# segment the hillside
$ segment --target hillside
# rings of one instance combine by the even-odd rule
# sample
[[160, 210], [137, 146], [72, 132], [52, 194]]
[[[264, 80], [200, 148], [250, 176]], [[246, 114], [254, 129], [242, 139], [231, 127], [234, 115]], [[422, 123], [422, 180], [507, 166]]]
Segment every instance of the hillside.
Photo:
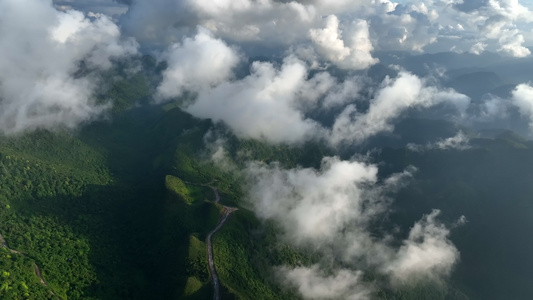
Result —
[[[449, 121], [406, 117], [399, 122], [393, 132], [377, 136], [360, 147], [350, 147], [339, 152], [320, 141], [310, 141], [300, 145], [272, 145], [255, 139], [237, 138], [224, 124], [196, 118], [180, 109], [179, 104], [153, 105], [148, 101], [152, 86], [147, 69], [130, 80], [120, 80], [128, 75], [116, 70], [101, 97], [111, 94], [119, 103], [108, 118], [87, 124], [77, 131], [61, 130], [52, 131], [40, 130], [0, 138], [0, 233], [7, 243], [0, 249], [0, 299], [207, 299], [213, 296], [212, 280], [207, 265], [207, 235], [215, 228], [225, 205], [238, 208], [213, 237], [213, 252], [223, 299], [300, 299], [301, 295], [295, 286], [289, 286], [279, 278], [279, 266], [295, 268], [323, 263], [322, 253], [280, 238], [285, 233], [279, 223], [259, 219], [249, 200], [249, 180], [242, 171], [252, 161], [284, 168], [319, 170], [323, 157], [339, 155], [349, 159], [358, 153], [366, 153], [366, 161], [379, 164], [378, 182], [415, 165], [413, 180], [394, 195], [391, 211], [368, 229], [377, 237], [390, 234], [390, 247], [397, 247], [420, 217], [433, 209], [440, 209], [445, 223], [453, 229], [450, 239], [461, 250], [461, 259], [446, 282], [423, 281], [395, 286], [378, 270], [367, 268], [360, 282], [371, 288], [371, 299], [500, 299], [508, 294], [519, 300], [533, 292], [524, 281], [532, 276], [530, 260], [517, 264], [506, 260], [510, 257], [526, 257], [533, 247], [525, 229], [533, 226], [527, 217], [532, 213], [529, 201], [532, 156], [531, 142], [509, 130], [496, 129], [479, 132]], [[429, 146], [454, 136], [459, 131], [469, 138], [468, 147], [461, 149]], [[224, 141], [224, 163], [213, 159], [218, 141]], [[453, 222], [464, 214], [469, 222], [456, 228]], [[220, 203], [215, 202], [214, 187], [220, 192]], [[500, 280], [490, 274], [504, 273], [506, 280]], [[42, 285], [39, 275], [47, 282]]]

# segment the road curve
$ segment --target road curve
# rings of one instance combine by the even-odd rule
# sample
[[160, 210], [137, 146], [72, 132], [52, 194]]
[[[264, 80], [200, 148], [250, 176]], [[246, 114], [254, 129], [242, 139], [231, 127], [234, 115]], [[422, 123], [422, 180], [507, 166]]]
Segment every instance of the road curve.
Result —
[[[206, 243], [207, 249], [207, 255], [209, 271], [213, 282], [214, 291], [213, 298], [215, 300], [220, 300], [220, 282], [216, 270], [214, 262], [214, 258], [212, 242], [212, 237], [216, 232], [220, 230], [227, 220], [230, 215], [235, 211], [239, 209], [236, 208], [223, 206], [223, 208], [217, 224], [215, 228], [207, 235]], [[213, 189], [215, 196], [215, 202], [217, 203], [221, 200], [217, 188], [211, 187]]]

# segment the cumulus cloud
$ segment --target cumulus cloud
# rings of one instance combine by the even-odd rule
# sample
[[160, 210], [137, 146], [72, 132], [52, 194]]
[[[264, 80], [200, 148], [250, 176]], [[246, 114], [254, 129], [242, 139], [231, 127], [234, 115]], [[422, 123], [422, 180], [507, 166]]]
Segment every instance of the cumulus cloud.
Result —
[[289, 43], [300, 39], [308, 29], [309, 20], [318, 18], [312, 6], [307, 6], [296, 2], [282, 3], [268, 0], [262, 1], [241, 0], [237, 1], [201, 1], [185, 0], [181, 1], [173, 0], [156, 0], [154, 1], [133, 1], [127, 14], [123, 16], [121, 22], [127, 32], [146, 44], [164, 45], [170, 42], [181, 39], [183, 35], [189, 35], [199, 25], [207, 28], [221, 38], [239, 42], [254, 41], [261, 41], [276, 45]]
[[428, 7], [423, 3], [418, 4], [399, 4], [395, 6], [393, 11], [372, 16], [372, 29], [377, 36], [378, 44], [381, 49], [397, 49], [417, 51], [421, 52], [427, 46], [436, 42], [440, 32], [438, 23], [439, 13], [435, 9]]
[[480, 102], [472, 103], [468, 111], [468, 118], [464, 118], [464, 123], [474, 128], [478, 126], [485, 128], [489, 126], [493, 128], [509, 128], [521, 134], [527, 135], [533, 131], [533, 96], [533, 89], [529, 83], [524, 83], [515, 86], [510, 92], [509, 96], [505, 97], [496, 96], [491, 94], [484, 95]]
[[[351, 69], [355, 70], [364, 69], [377, 62], [377, 59], [373, 58], [370, 52], [374, 49], [369, 38], [368, 23], [363, 20], [359, 20], [353, 21], [351, 25], [347, 30], [345, 39], [342, 32], [339, 27], [339, 19], [334, 15], [327, 16], [325, 28], [321, 29], [311, 29], [310, 34], [311, 40], [316, 44], [318, 51], [330, 61], [334, 63], [341, 68]], [[349, 41], [347, 46], [345, 40]]]
[[253, 205], [258, 216], [264, 219], [276, 219], [286, 231], [287, 239], [301, 244], [311, 241], [334, 241], [332, 239], [351, 222], [356, 221], [362, 223], [366, 220], [367, 214], [363, 214], [363, 209], [368, 213], [382, 211], [379, 201], [364, 209], [363, 186], [368, 183], [375, 183], [377, 179], [377, 170], [375, 166], [357, 162], [341, 161], [337, 158], [324, 158], [320, 172], [310, 169], [283, 170], [276, 166], [268, 166], [257, 164], [250, 165], [247, 171], [248, 175], [256, 181], [249, 193], [254, 199]]
[[521, 115], [529, 119], [530, 130], [533, 131], [533, 87], [527, 84], [519, 84], [512, 92], [512, 101], [514, 105], [518, 108]]
[[200, 92], [196, 100], [185, 110], [196, 116], [203, 118], [210, 118], [216, 121], [224, 121], [238, 136], [243, 137], [262, 139], [275, 143], [296, 143], [304, 141], [315, 135], [319, 135], [322, 130], [319, 124], [312, 120], [305, 118], [303, 112], [298, 108], [300, 105], [298, 95], [302, 88], [307, 75], [307, 70], [304, 64], [299, 60], [287, 59], [279, 71], [271, 63], [253, 62], [251, 69], [251, 74], [241, 80], [226, 82], [211, 89]]
[[[222, 42], [205, 33], [200, 32], [195, 39], [187, 39], [182, 46], [177, 46], [167, 56], [171, 57], [168, 68], [164, 73], [164, 79], [158, 89], [159, 101], [173, 97], [181, 96], [185, 91], [193, 91], [196, 97], [183, 108], [195, 116], [223, 122], [239, 137], [262, 139], [274, 143], [298, 144], [311, 140], [325, 140], [333, 146], [344, 144], [360, 143], [381, 132], [393, 129], [392, 121], [408, 109], [413, 107], [424, 108], [443, 102], [449, 103], [456, 107], [459, 114], [463, 114], [470, 102], [469, 98], [450, 89], [441, 89], [427, 84], [425, 80], [402, 70], [396, 78], [388, 78], [378, 87], [367, 111], [357, 111], [355, 102], [368, 100], [359, 92], [368, 87], [368, 79], [363, 76], [346, 76], [342, 81], [325, 72], [315, 72], [311, 77], [307, 64], [293, 56], [286, 57], [280, 67], [268, 62], [252, 62], [249, 76], [234, 80], [232, 70], [238, 62], [238, 57], [235, 51]], [[308, 116], [309, 112], [319, 110], [325, 111], [338, 107], [342, 111], [335, 119], [331, 128]], [[205, 42], [196, 42], [201, 38]]]
[[418, 222], [412, 228], [407, 239], [396, 254], [394, 259], [384, 267], [385, 272], [391, 274], [394, 283], [405, 283], [414, 280], [427, 279], [440, 280], [443, 275], [449, 274], [452, 268], [459, 259], [459, 252], [453, 244], [448, 240], [449, 231], [445, 226], [439, 223], [436, 219], [440, 212], [439, 210], [433, 210], [433, 212], [425, 216]]
[[186, 92], [192, 92], [197, 93], [215, 86], [232, 78], [234, 69], [240, 60], [239, 54], [224, 42], [213, 37], [211, 33], [205, 29], [200, 27], [197, 34], [194, 38], [187, 38], [181, 43], [173, 44], [163, 55], [162, 59], [168, 63], [168, 67], [163, 73], [163, 80], [157, 88], [157, 99], [162, 102], [165, 99], [182, 96]]
[[526, 7], [522, 5], [516, 0], [491, 0], [487, 1], [466, 1], [460, 4], [455, 4], [455, 8], [462, 12], [454, 19], [459, 19], [462, 14], [465, 19], [464, 23], [475, 36], [471, 51], [473, 54], [484, 50], [487, 46], [502, 53], [516, 57], [524, 57], [530, 54], [530, 50], [523, 46], [525, 39], [523, 34], [520, 29], [522, 24], [530, 24], [533, 20], [533, 13]]
[[487, 45], [486, 43], [478, 42], [476, 44], [472, 45], [471, 49], [470, 47], [470, 52], [474, 54], [479, 55], [484, 52]]
[[390, 131], [393, 127], [391, 121], [407, 109], [413, 107], [428, 107], [444, 101], [448, 101], [456, 105], [460, 110], [464, 110], [468, 107], [469, 99], [467, 96], [457, 93], [452, 90], [440, 90], [433, 86], [428, 86], [423, 80], [416, 76], [407, 72], [401, 71], [397, 78], [385, 80], [382, 87], [371, 102], [367, 112], [365, 114], [358, 112], [355, 105], [348, 105], [338, 117], [333, 125], [332, 132], [330, 139], [333, 145], [349, 142], [361, 142], [365, 140], [369, 137], [383, 131]]
[[[371, 288], [361, 285], [360, 277], [369, 266], [381, 273], [389, 275], [393, 283], [403, 280], [433, 280], [438, 281], [447, 276], [459, 257], [458, 251], [448, 239], [449, 230], [437, 221], [438, 211], [434, 211], [417, 222], [410, 231], [409, 237], [403, 241], [399, 248], [392, 246], [390, 242], [395, 238], [389, 235], [379, 238], [370, 232], [370, 223], [386, 215], [392, 200], [389, 195], [405, 185], [415, 170], [409, 169], [378, 182], [376, 165], [355, 161], [343, 161], [335, 157], [325, 157], [320, 170], [301, 168], [286, 170], [275, 164], [250, 163], [245, 172], [249, 182], [250, 205], [260, 219], [273, 220], [282, 230], [282, 238], [292, 244], [302, 247], [309, 247], [322, 254], [323, 261], [312, 267], [280, 267], [280, 274], [284, 276], [291, 286], [296, 287], [304, 298], [335, 299], [353, 295], [355, 299], [366, 299]], [[320, 271], [322, 266], [329, 271], [326, 273]]]
[[[346, 49], [360, 51], [358, 59], [353, 55], [346, 56], [346, 60], [336, 63], [346, 68], [352, 65], [361, 68], [373, 58], [365, 53], [370, 48], [381, 50], [398, 50], [423, 51], [429, 48], [433, 51], [446, 51], [453, 49], [458, 52], [478, 52], [481, 44], [485, 49], [519, 57], [530, 55], [525, 45], [532, 36], [527, 33], [533, 20], [533, 13], [517, 0], [492, 0], [488, 1], [467, 0], [461, 1], [453, 0], [398, 2], [387, 0], [374, 1], [368, 0], [354, 2], [346, 0], [324, 1], [320, 0], [312, 1], [243, 0], [233, 1], [155, 0], [123, 0], [118, 2], [129, 4], [129, 9], [120, 19], [121, 26], [127, 34], [133, 36], [146, 47], [165, 47], [170, 43], [178, 42], [194, 33], [198, 25], [207, 28], [223, 40], [246, 44], [251, 52], [264, 54], [276, 49], [278, 54], [295, 45], [319, 42], [316, 46], [320, 53], [330, 56], [346, 55]], [[109, 0], [87, 1], [83, 0], [63, 1], [56, 0], [58, 6], [97, 11], [122, 10], [110, 13], [116, 15], [123, 13], [124, 7]], [[361, 41], [357, 44], [345, 38], [353, 33]], [[338, 31], [333, 25], [332, 18], [338, 19]], [[323, 17], [328, 15], [325, 27]], [[340, 47], [339, 40], [345, 44]], [[326, 44], [326, 40], [334, 43]]]
[[54, 9], [51, 2], [31, 0], [24, 2], [8, 0], [0, 3], [0, 87], [0, 130], [7, 133], [12, 133], [39, 128], [50, 128], [58, 126], [73, 127], [96, 116], [107, 107], [95, 104], [92, 98], [94, 83], [89, 76], [74, 76], [82, 60], [89, 69], [105, 69], [111, 67], [111, 60], [136, 53], [137, 43], [130, 39], [121, 39], [120, 30], [108, 17], [101, 15], [93, 15], [92, 19], [75, 10], [61, 12]]
[[358, 271], [354, 271], [346, 269], [336, 270], [331, 274], [326, 274], [320, 271], [319, 266], [317, 265], [310, 267], [299, 267], [292, 269], [285, 267], [278, 268], [278, 273], [287, 280], [289, 286], [294, 286], [305, 299], [337, 299], [358, 300], [369, 299], [370, 295], [370, 291], [361, 281], [362, 272]]
[[[328, 129], [314, 120], [306, 117], [306, 112], [313, 109], [322, 108], [327, 109], [339, 106], [357, 97], [364, 84], [362, 79], [358, 77], [347, 77], [344, 81], [340, 82], [329, 74], [325, 72], [321, 72], [308, 79], [308, 69], [305, 63], [293, 57], [287, 57], [281, 67], [277, 67], [273, 64], [268, 62], [254, 62], [251, 66], [251, 74], [241, 79], [227, 81], [210, 88], [197, 89], [198, 95], [192, 104], [184, 109], [197, 117], [212, 119], [217, 122], [222, 121], [231, 128], [236, 135], [240, 137], [262, 139], [274, 143], [284, 143], [293, 144], [315, 139], [323, 139], [327, 135]], [[166, 84], [173, 89], [180, 90], [180, 86], [171, 85], [175, 82], [170, 77]], [[180, 70], [179, 74], [188, 74], [189, 81], [196, 77]], [[169, 72], [174, 73], [178, 69], [173, 69]], [[199, 75], [199, 81], [205, 78]]]
[[[424, 4], [402, 5], [386, 0], [380, 1], [317, 1], [275, 1], [271, 0], [257, 1], [248, 0], [211, 2], [186, 0], [162, 0], [148, 1], [137, 0], [132, 3], [128, 12], [122, 17], [121, 22], [127, 32], [146, 44], [164, 45], [190, 34], [197, 25], [204, 26], [223, 39], [256, 46], [252, 48], [259, 52], [261, 47], [286, 49], [301, 43], [314, 43], [321, 54], [342, 68], [362, 69], [376, 62], [369, 52], [377, 46], [381, 49], [399, 49], [420, 51], [427, 45], [435, 42], [439, 34], [438, 14], [436, 9], [429, 7]], [[325, 27], [322, 16], [327, 16]]]

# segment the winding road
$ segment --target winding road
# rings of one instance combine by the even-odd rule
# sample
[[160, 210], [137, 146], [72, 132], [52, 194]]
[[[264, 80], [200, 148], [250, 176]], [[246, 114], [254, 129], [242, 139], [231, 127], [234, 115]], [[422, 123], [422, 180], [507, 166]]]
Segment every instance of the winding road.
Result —
[[[41, 270], [38, 265], [34, 262], [33, 261], [35, 275], [40, 279], [41, 284], [50, 289], [50, 293], [55, 296], [57, 297], [55, 298], [61, 299], [61, 298], [57, 296], [54, 292], [48, 285], [44, 278], [43, 278]], [[23, 256], [31, 259], [28, 255], [20, 251], [13, 249], [9, 248], [9, 247], [4, 237], [0, 233], [0, 247], [6, 248], [8, 250], [12, 253], [21, 255]]]
[[[220, 282], [215, 267], [213, 250], [212, 239], [213, 235], [222, 228], [232, 213], [238, 210], [238, 208], [226, 206], [223, 206], [219, 219], [215, 228], [208, 234], [206, 239], [207, 253], [208, 265], [210, 274], [213, 281], [214, 291], [213, 300], [220, 300]], [[50, 289], [50, 293], [59, 299], [61, 299], [48, 285], [44, 278], [43, 278], [41, 270], [38, 265], [34, 261], [34, 273], [40, 280], [41, 284]], [[27, 254], [17, 250], [9, 248], [9, 247], [4, 237], [0, 233], [0, 247], [5, 248], [12, 253], [21, 255], [31, 259]], [[208, 184], [198, 184], [187, 182], [185, 183], [210, 187], [213, 191], [215, 196], [214, 203], [220, 203], [220, 195], [218, 190], [219, 189]]]
[[[212, 237], [216, 232], [220, 230], [227, 220], [230, 215], [235, 211], [239, 209], [238, 208], [223, 206], [218, 222], [216, 226], [207, 236], [206, 242], [207, 250], [208, 267], [213, 281], [214, 292], [213, 299], [216, 300], [220, 300], [220, 282], [216, 270], [214, 260], [213, 248], [212, 243]], [[209, 186], [214, 191], [215, 197], [214, 203], [219, 203], [220, 199], [220, 196], [217, 188]]]

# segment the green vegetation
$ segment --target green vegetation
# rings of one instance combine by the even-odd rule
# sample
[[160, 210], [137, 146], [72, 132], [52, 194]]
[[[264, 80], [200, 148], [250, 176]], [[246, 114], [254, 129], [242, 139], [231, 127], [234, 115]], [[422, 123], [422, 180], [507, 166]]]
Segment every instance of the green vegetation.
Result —
[[[281, 145], [274, 146], [255, 140], [237, 139], [223, 125], [197, 119], [179, 109], [179, 105], [147, 106], [152, 85], [150, 74], [158, 66], [146, 56], [141, 63], [148, 67], [145, 73], [131, 73], [118, 69], [103, 75], [105, 84], [98, 98], [101, 102], [113, 101], [112, 121], [103, 120], [87, 125], [78, 132], [40, 130], [18, 136], [0, 136], [0, 231], [10, 247], [25, 254], [12, 253], [6, 248], [0, 248], [0, 299], [206, 299], [212, 297], [213, 290], [207, 264], [205, 239], [216, 225], [223, 205], [240, 207], [213, 237], [214, 254], [224, 299], [297, 299], [296, 291], [283, 289], [272, 267], [311, 265], [321, 259], [317, 254], [289, 246], [277, 238], [279, 231], [275, 224], [259, 222], [243, 201], [242, 178], [238, 171], [249, 160], [280, 163], [283, 167], [319, 167], [322, 157], [334, 154], [326, 146], [310, 143], [296, 147]], [[382, 299], [486, 299], [507, 296], [496, 293], [498, 284], [508, 287], [510, 299], [533, 293], [532, 289], [512, 290], [513, 282], [521, 281], [526, 288], [532, 265], [493, 260], [502, 256], [485, 249], [504, 252], [506, 257], [524, 257], [533, 251], [533, 245], [523, 238], [531, 226], [533, 207], [530, 200], [533, 157], [533, 144], [511, 132], [497, 133], [494, 138], [472, 139], [473, 148], [465, 151], [444, 150], [410, 151], [401, 146], [407, 142], [421, 142], [435, 136], [451, 136], [458, 128], [445, 122], [422, 120], [405, 120], [397, 127], [405, 141], [396, 141], [397, 148], [386, 147], [368, 156], [380, 165], [380, 179], [413, 165], [419, 169], [412, 184], [398, 193], [393, 212], [377, 227], [392, 228], [400, 235], [406, 234], [414, 222], [434, 208], [442, 209], [442, 217], [450, 224], [461, 215], [466, 215], [470, 223], [453, 231], [452, 238], [464, 258], [448, 284], [421, 283], [411, 286], [389, 287], [386, 279], [371, 272], [365, 274], [365, 282], [376, 285], [375, 298]], [[206, 140], [225, 140], [226, 167], [215, 164], [211, 158], [214, 150], [207, 147]], [[223, 204], [214, 203], [214, 192], [210, 186], [218, 188]], [[39, 266], [48, 286], [43, 285], [35, 272], [35, 265]], [[504, 279], [497, 283], [489, 274], [502, 271]], [[390, 142], [384, 139], [374, 141], [379, 146]], [[500, 236], [494, 240], [486, 232], [495, 232]], [[130, 61], [120, 68], [125, 69], [135, 66]], [[504, 224], [493, 220], [512, 220]], [[417, 134], [413, 128], [423, 128]]]
[[253, 213], [244, 209], [240, 210], [234, 213], [233, 219], [213, 238], [215, 259], [217, 264], [217, 272], [222, 282], [231, 294], [226, 296], [233, 296], [237, 299], [251, 299], [260, 294], [262, 299], [286, 299], [295, 298], [296, 296], [280, 288], [280, 283], [275, 277], [272, 267], [283, 264], [295, 266], [312, 262], [311, 258], [281, 242], [277, 241], [272, 224], [263, 227], [254, 217]]
[[[222, 205], [213, 203], [214, 194], [209, 185], [218, 187], [224, 205], [237, 206], [242, 205], [241, 177], [236, 171], [247, 158], [266, 162], [279, 161], [284, 167], [305, 166], [319, 166], [321, 159], [329, 150], [318, 145], [310, 144], [303, 147], [271, 146], [259, 141], [237, 139], [220, 126], [194, 118], [175, 107], [165, 111], [155, 107], [141, 107], [115, 112], [113, 123], [97, 122], [76, 133], [39, 131], [16, 137], [3, 137], [0, 141], [0, 202], [0, 230], [11, 247], [29, 255], [3, 255], [0, 261], [0, 271], [11, 274], [7, 284], [15, 289], [3, 290], [5, 299], [19, 299], [23, 281], [31, 298], [49, 297], [52, 289], [61, 299], [204, 299], [212, 296], [212, 286], [207, 266], [205, 240], [218, 221]], [[285, 299], [298, 298], [293, 291], [282, 289], [271, 267], [282, 265], [294, 266], [311, 264], [319, 259], [314, 254], [293, 248], [277, 240], [277, 230], [274, 224], [259, 222], [251, 212], [241, 207], [213, 238], [215, 259], [225, 299]], [[227, 141], [227, 162], [235, 167], [222, 170], [212, 162], [204, 140], [207, 132], [215, 132]], [[384, 290], [382, 299], [411, 295], [412, 290], [397, 292]], [[34, 263], [40, 267], [49, 287], [43, 286], [32, 269]], [[417, 299], [404, 296], [398, 299]]]
[[382, 168], [383, 176], [402, 169], [411, 164], [418, 168], [414, 181], [395, 198], [391, 223], [400, 224], [402, 228], [408, 228], [423, 214], [435, 208], [442, 210], [442, 218], [450, 225], [462, 215], [466, 216], [467, 224], [454, 229], [450, 238], [461, 252], [461, 262], [457, 266], [452, 278], [471, 299], [523, 299], [525, 295], [532, 295], [533, 289], [523, 281], [531, 277], [533, 265], [530, 260], [510, 261], [504, 258], [526, 258], [533, 249], [528, 231], [533, 225], [531, 217], [533, 210], [531, 199], [533, 189], [530, 183], [533, 176], [533, 149], [530, 144], [514, 134], [508, 132], [493, 139], [475, 139], [471, 141], [472, 149], [460, 151], [448, 150], [435, 150], [420, 152], [414, 152], [403, 149], [385, 149], [374, 159], [383, 163], [386, 168]]
[[5, 299], [54, 299], [54, 298], [49, 289], [42, 285], [40, 281], [35, 275], [33, 262], [29, 259], [20, 254], [12, 253], [5, 248], [0, 248], [0, 298]]
[[[60, 131], [56, 132], [40, 131], [12, 137], [0, 137], [0, 231], [11, 248], [25, 253], [27, 257], [15, 254], [2, 255], [0, 259], [0, 272], [10, 273], [9, 280], [3, 279], [0, 283], [4, 287], [0, 299], [22, 299], [18, 282], [24, 282], [31, 299], [46, 299], [52, 290], [62, 299], [144, 299], [153, 292], [146, 286], [150, 280], [148, 262], [139, 259], [151, 256], [144, 247], [150, 240], [156, 206], [146, 200], [157, 196], [158, 191], [163, 191], [152, 183], [157, 181], [142, 178], [151, 173], [151, 169], [144, 168], [144, 159], [150, 159], [150, 153], [141, 153], [145, 148], [132, 150], [131, 146], [146, 142], [146, 136], [130, 137], [138, 128], [130, 126], [131, 110], [116, 116], [119, 124], [97, 123], [78, 133]], [[38, 264], [49, 287], [43, 286], [33, 270], [33, 264]], [[124, 81], [118, 81], [118, 86], [112, 86], [111, 90], [120, 91], [124, 86]], [[145, 180], [147, 185], [138, 185], [136, 180]], [[116, 143], [106, 143], [111, 139], [118, 139]]]
[[167, 175], [165, 179], [166, 189], [174, 193], [183, 199], [187, 204], [191, 204], [193, 202], [194, 198], [192, 198], [189, 191], [183, 182], [178, 178], [171, 175]]

